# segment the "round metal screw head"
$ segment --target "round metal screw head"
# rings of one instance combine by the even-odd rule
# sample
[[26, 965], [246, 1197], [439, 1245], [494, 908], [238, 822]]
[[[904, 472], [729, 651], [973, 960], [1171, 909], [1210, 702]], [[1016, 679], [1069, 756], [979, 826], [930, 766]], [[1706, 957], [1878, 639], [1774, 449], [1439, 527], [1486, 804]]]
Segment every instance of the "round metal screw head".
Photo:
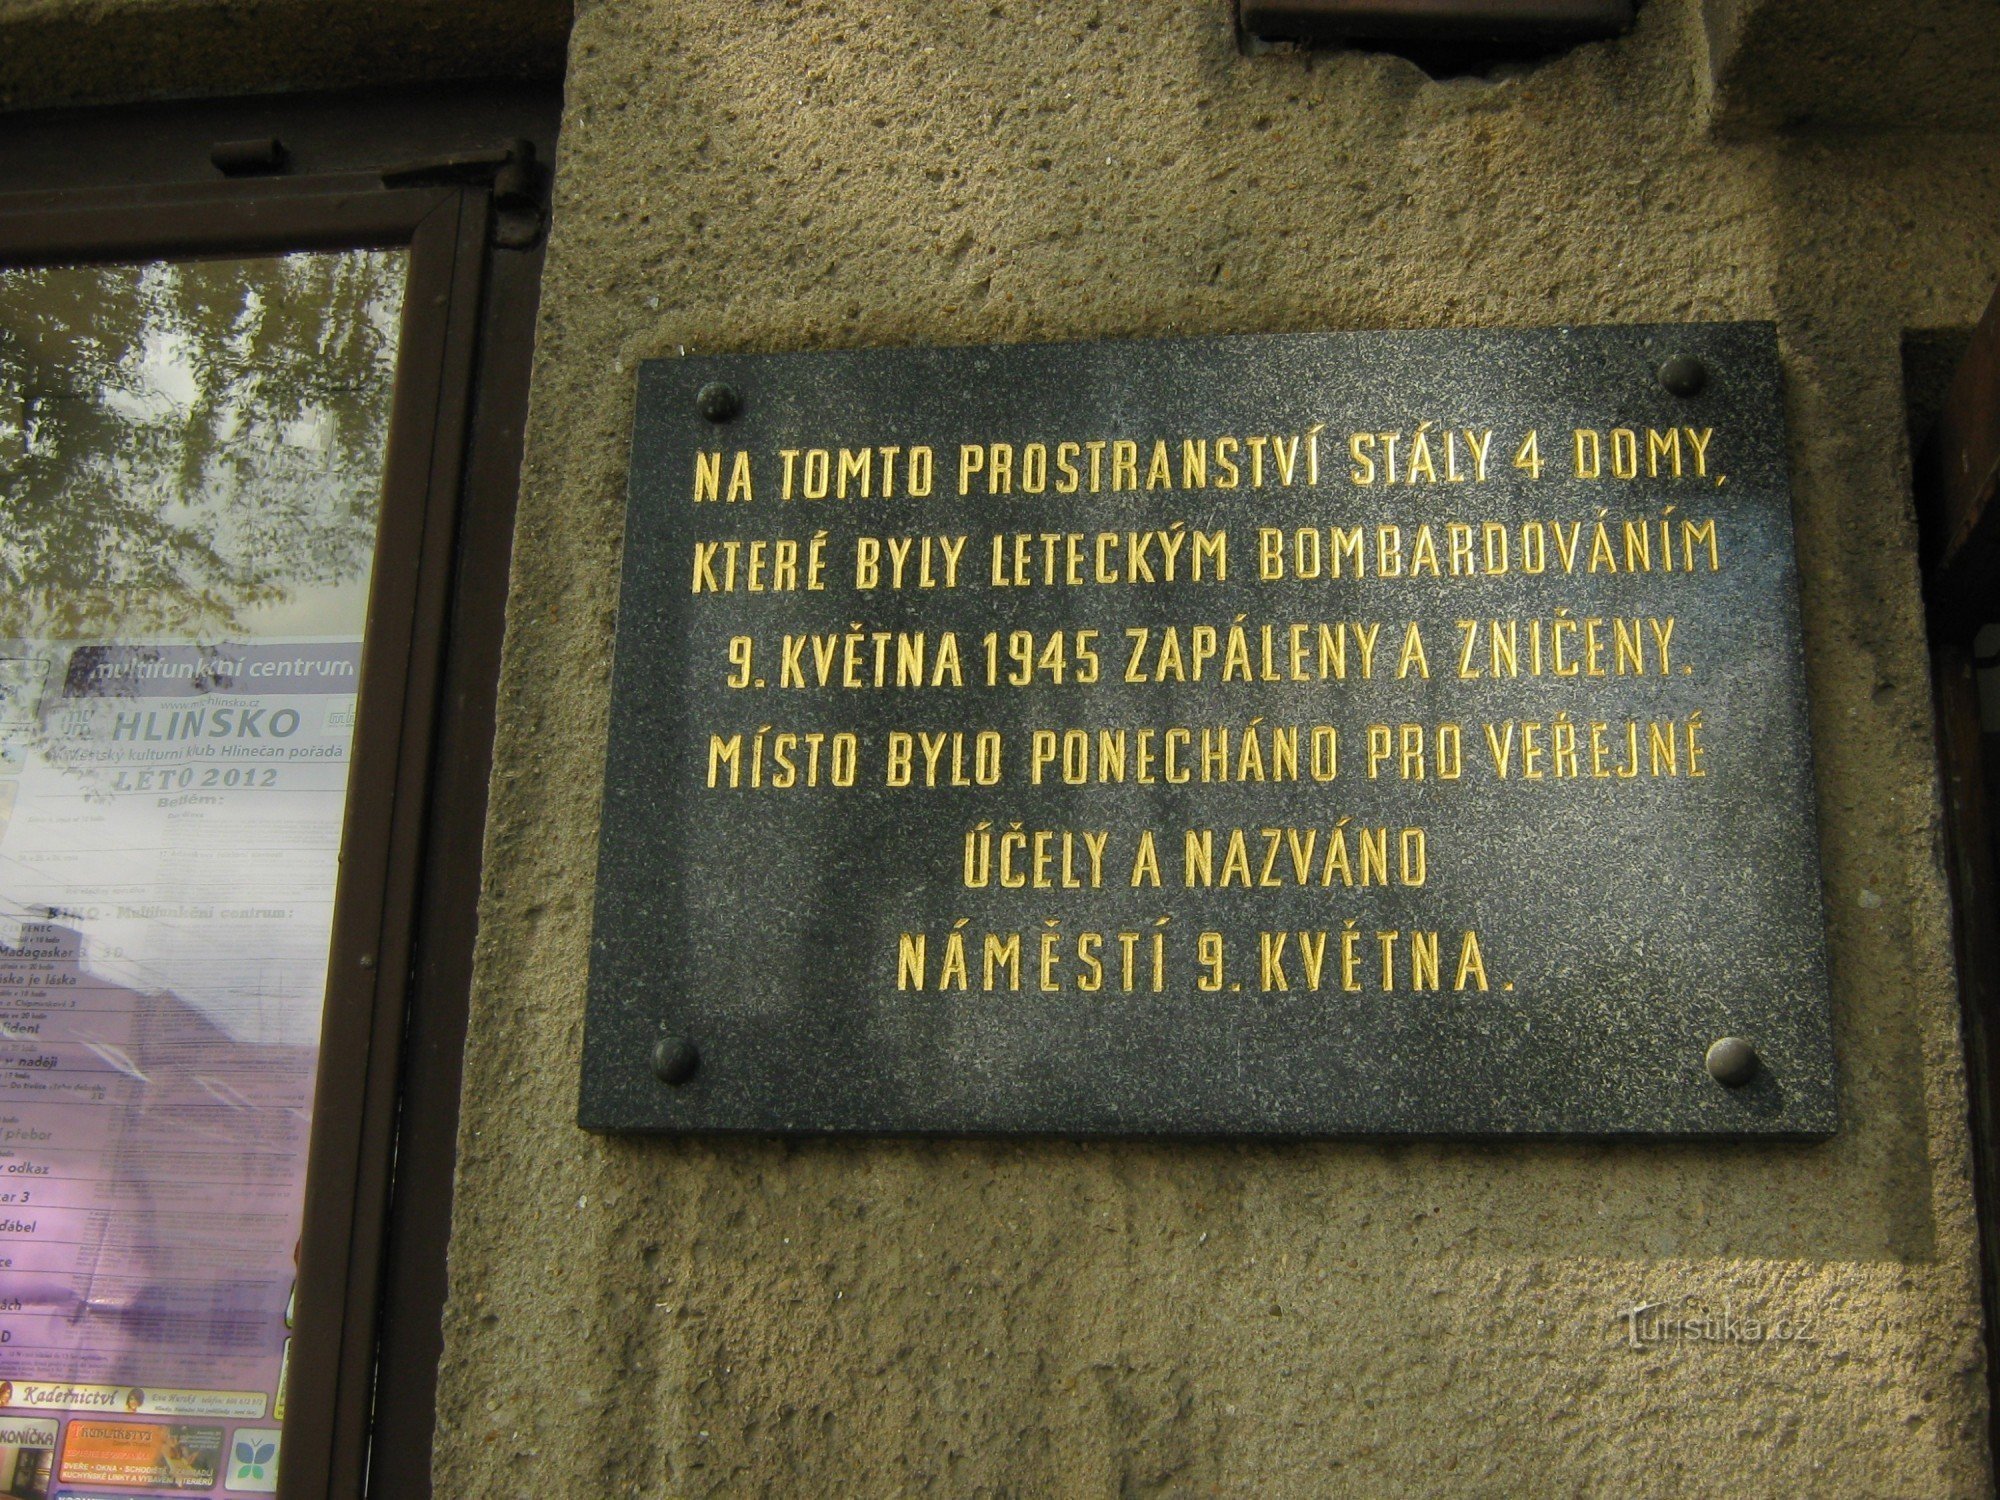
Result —
[[731, 386], [720, 382], [711, 382], [701, 387], [696, 396], [697, 409], [704, 418], [713, 423], [727, 423], [740, 413], [742, 404], [740, 396]]
[[1661, 384], [1669, 393], [1682, 397], [1691, 397], [1699, 393], [1707, 383], [1707, 370], [1702, 361], [1694, 356], [1683, 354], [1671, 357], [1659, 367], [1658, 377]]
[[685, 1038], [664, 1037], [655, 1045], [652, 1057], [652, 1069], [656, 1077], [669, 1086], [678, 1087], [688, 1082], [700, 1068], [700, 1054], [694, 1044]]
[[1760, 1060], [1753, 1046], [1743, 1038], [1731, 1036], [1716, 1040], [1708, 1049], [1705, 1060], [1706, 1071], [1719, 1083], [1732, 1088], [1740, 1087], [1750, 1082], [1759, 1072]]

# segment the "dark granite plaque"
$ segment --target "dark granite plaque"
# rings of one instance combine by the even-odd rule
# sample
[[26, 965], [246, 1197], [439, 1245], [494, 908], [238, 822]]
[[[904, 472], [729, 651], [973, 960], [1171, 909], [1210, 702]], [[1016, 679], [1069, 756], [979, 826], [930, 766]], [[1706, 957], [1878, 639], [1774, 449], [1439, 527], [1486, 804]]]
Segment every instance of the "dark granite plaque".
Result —
[[[1778, 357], [1770, 326], [1742, 324], [1293, 336], [697, 358], [646, 363], [638, 381], [579, 1118], [592, 1129], [1216, 1135], [1819, 1135], [1835, 1128], [1835, 1092]], [[1736, 1036], [1732, 1067], [1705, 1067], [1712, 1042]]]

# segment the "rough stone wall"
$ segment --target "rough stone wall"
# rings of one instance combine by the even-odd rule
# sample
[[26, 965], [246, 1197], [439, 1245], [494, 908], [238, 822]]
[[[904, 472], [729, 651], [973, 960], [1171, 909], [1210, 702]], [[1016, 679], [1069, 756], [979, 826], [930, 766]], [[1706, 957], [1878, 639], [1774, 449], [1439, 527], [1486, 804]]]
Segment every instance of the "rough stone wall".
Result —
[[[439, 1496], [982, 1494], [1979, 1494], [1989, 1488], [1974, 1246], [1897, 352], [1903, 330], [1970, 325], [2000, 271], [2000, 149], [1983, 134], [1883, 134], [1882, 125], [1985, 130], [1996, 37], [1971, 1], [1648, 0], [1635, 33], [1501, 82], [1429, 82], [1405, 63], [1369, 56], [1237, 56], [1223, 1], [597, 0], [577, 17], [518, 546], [460, 1165], [437, 1468]], [[633, 362], [685, 350], [1680, 318], [1776, 318], [1785, 355], [1845, 1124], [1823, 1146], [1179, 1146], [1045, 1142], [681, 1142], [587, 1137], [572, 1125]], [[0, 0], [0, 103], [7, 106], [539, 71], [560, 48], [567, 6], [547, 0]], [[1620, 1309], [1686, 1296], [1701, 1310], [1811, 1321], [1812, 1343], [1626, 1347]], [[1805, 119], [1827, 134], [1757, 134]]]
[[321, 90], [448, 79], [550, 77], [561, 71], [571, 0], [278, 0], [0, 0], [0, 108], [18, 109], [183, 97]]
[[[437, 1468], [440, 1495], [1645, 1494], [1974, 1495], [1989, 1487], [1973, 1234], [1900, 387], [1902, 331], [1969, 325], [2000, 272], [2000, 151], [1988, 136], [1880, 132], [1882, 125], [1984, 126], [1951, 77], [1986, 78], [1993, 48], [1968, 0], [1647, 0], [1637, 32], [1497, 83], [1435, 83], [1385, 57], [1237, 55], [1223, 1], [597, 0], [577, 16], [515, 574], [461, 1151]], [[1776, 319], [1785, 354], [1845, 1123], [1833, 1142], [1810, 1147], [681, 1142], [593, 1138], [572, 1125], [634, 362], [668, 353], [1189, 333], [1746, 317]], [[531, 0], [469, 8], [428, 0], [0, 0], [0, 105], [538, 71], [560, 45], [566, 6]], [[1627, 1347], [1620, 1309], [1687, 1296], [1702, 1310], [1811, 1321], [1812, 1343]], [[1756, 135], [1802, 118], [1877, 128], [1874, 134]]]
[[1710, 46], [1713, 127], [1720, 134], [1746, 136], [1773, 129], [1910, 127], [1989, 132], [2000, 102], [2000, 21], [1988, 0], [1820, 0], [1703, 0]]
[[[1970, 324], [2000, 273], [2000, 153], [1983, 137], [1906, 134], [1719, 142], [1708, 129], [1708, 39], [1696, 0], [1649, 0], [1636, 33], [1499, 83], [1432, 83], [1401, 61], [1358, 55], [1239, 57], [1221, 0], [742, 3], [599, 0], [577, 16], [518, 543], [460, 1165], [437, 1469], [441, 1494], [1655, 1494], [1974, 1495], [1988, 1486], [1974, 1235], [1900, 385], [1902, 330]], [[634, 363], [672, 353], [1221, 332], [1771, 317], [1784, 347], [1842, 1085], [1843, 1129], [1824, 1146], [731, 1142], [594, 1138], [573, 1125]], [[1812, 1343], [1626, 1347], [1622, 1308], [1687, 1297], [1704, 1309], [1811, 1320]]]

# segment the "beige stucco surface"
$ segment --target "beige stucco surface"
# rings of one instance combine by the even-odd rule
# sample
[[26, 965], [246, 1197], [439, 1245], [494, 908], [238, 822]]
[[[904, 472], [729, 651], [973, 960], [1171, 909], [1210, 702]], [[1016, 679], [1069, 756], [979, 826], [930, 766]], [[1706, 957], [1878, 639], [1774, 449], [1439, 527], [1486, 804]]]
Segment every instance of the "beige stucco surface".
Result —
[[1937, 129], [1988, 131], [2000, 101], [2000, 29], [1986, 0], [1849, 0], [1834, 6], [1823, 0], [1705, 0], [1713, 90], [1711, 120], [1719, 133], [1741, 136], [1775, 128], [1842, 129], [1919, 126]]
[[[1907, 474], [1899, 345], [1904, 329], [1969, 325], [2000, 274], [2000, 151], [1984, 136], [1902, 133], [1716, 140], [1703, 18], [1681, 0], [1651, 0], [1635, 33], [1503, 82], [1432, 83], [1401, 61], [1354, 55], [1239, 57], [1221, 4], [613, 3], [584, 6], [575, 27], [514, 585], [461, 1153], [437, 1468], [442, 1494], [770, 1495], [1976, 1494], [1988, 1483], [1973, 1221]], [[634, 364], [672, 353], [1216, 332], [1775, 318], [1784, 350], [1845, 1116], [1824, 1146], [707, 1142], [591, 1137], [572, 1126]], [[1809, 1320], [1811, 1343], [1626, 1347], [1623, 1308], [1687, 1296], [1693, 1308]]]
[[0, 0], [0, 110], [236, 94], [329, 90], [445, 79], [547, 77], [561, 68], [571, 0], [243, 0]]
[[[1983, 78], [1991, 38], [1953, 46], [1970, 6], [1758, 3], [1649, 0], [1636, 33], [1499, 82], [1434, 83], [1392, 58], [1238, 55], [1222, 0], [920, 2], [916, 0], [598, 0], [576, 16], [516, 559], [457, 1190], [436, 1476], [440, 1495], [1974, 1495], [1989, 1483], [1972, 1214], [1908, 484], [1899, 345], [1905, 329], [1968, 326], [2000, 275], [2000, 149], [1989, 135], [1910, 130], [1980, 121], [1915, 81], [1928, 57]], [[704, 1142], [594, 1137], [573, 1126], [634, 364], [672, 353], [1216, 332], [1700, 319], [1775, 318], [1784, 350], [1845, 1123], [1823, 1146]], [[0, 102], [21, 104], [533, 70], [559, 45], [563, 8], [279, 0], [0, 0]], [[1626, 1346], [1621, 1309], [1686, 1298], [1691, 1310], [1808, 1322], [1811, 1342]], [[1913, 37], [1869, 87], [1839, 26], [1851, 10], [1860, 36]], [[1819, 108], [1840, 131], [1768, 133]]]
[[[1648, 0], [1636, 33], [1499, 82], [1432, 82], [1398, 59], [1238, 55], [1223, 0], [599, 0], [576, 15], [516, 560], [460, 1156], [436, 1473], [441, 1496], [1643, 1494], [1949, 1496], [1988, 1487], [1974, 1238], [1897, 351], [1904, 330], [1970, 325], [2000, 274], [2000, 147], [1982, 129], [1995, 40], [1965, 0], [1879, 4]], [[1822, 1146], [1061, 1144], [1057, 1142], [685, 1142], [592, 1137], [573, 1126], [633, 366], [665, 354], [881, 344], [1687, 318], [1775, 318], [1784, 350], [1845, 1124]], [[372, 0], [0, 0], [0, 105], [536, 71], [559, 49], [566, 5]], [[1810, 1323], [1811, 1342], [1627, 1347], [1622, 1309], [1684, 1297], [1690, 1310]]]

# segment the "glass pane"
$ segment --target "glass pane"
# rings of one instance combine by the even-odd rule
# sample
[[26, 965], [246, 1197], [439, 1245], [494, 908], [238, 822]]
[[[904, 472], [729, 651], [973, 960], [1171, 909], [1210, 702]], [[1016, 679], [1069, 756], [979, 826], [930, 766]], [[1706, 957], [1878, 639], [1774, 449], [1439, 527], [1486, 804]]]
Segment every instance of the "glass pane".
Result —
[[275, 1490], [303, 1186], [337, 862], [405, 267], [400, 250], [114, 266], [0, 270], [0, 1498], [116, 1486], [215, 1496]]

